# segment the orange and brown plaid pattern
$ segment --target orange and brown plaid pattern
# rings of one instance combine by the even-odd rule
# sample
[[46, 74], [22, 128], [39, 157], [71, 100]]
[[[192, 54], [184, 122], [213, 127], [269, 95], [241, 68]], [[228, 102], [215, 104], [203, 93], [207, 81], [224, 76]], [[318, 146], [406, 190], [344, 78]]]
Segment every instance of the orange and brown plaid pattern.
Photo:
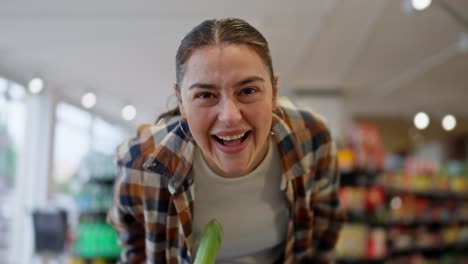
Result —
[[[186, 123], [182, 123], [183, 129], [179, 125], [178, 116], [166, 121], [162, 120], [155, 125], [144, 125], [139, 128], [137, 136], [122, 143], [118, 148], [116, 158], [118, 170], [118, 178], [116, 183], [114, 204], [108, 215], [108, 219], [118, 233], [120, 242], [123, 247], [119, 263], [192, 263], [192, 227], [194, 196], [194, 183], [190, 173], [192, 165], [195, 143], [192, 139], [187, 137], [188, 127]], [[333, 251], [343, 218], [339, 208], [338, 194], [339, 176], [337, 169], [336, 149], [329, 132], [321, 119], [311, 112], [296, 107], [289, 101], [283, 99], [279, 101], [282, 111], [273, 113], [272, 131], [275, 135], [282, 160], [285, 187], [284, 191], [289, 202], [290, 218], [284, 252], [284, 263], [330, 263], [333, 258]]]

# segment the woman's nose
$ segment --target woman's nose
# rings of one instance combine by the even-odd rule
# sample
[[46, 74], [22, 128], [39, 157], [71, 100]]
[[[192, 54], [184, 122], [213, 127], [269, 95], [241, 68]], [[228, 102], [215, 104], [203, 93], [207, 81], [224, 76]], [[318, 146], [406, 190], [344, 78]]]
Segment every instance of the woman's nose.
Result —
[[233, 100], [228, 99], [223, 101], [222, 105], [221, 103], [220, 111], [218, 116], [218, 120], [229, 125], [230, 124], [234, 124], [239, 121], [240, 121], [242, 117], [240, 109], [238, 104]]

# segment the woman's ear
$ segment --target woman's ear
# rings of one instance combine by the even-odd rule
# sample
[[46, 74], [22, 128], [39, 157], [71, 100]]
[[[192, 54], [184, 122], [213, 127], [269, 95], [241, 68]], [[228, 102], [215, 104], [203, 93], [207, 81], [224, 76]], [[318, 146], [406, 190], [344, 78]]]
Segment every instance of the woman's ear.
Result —
[[273, 109], [276, 109], [278, 106], [277, 91], [278, 93], [278, 79], [279, 79], [278, 75], [276, 75], [274, 76], [273, 91]]
[[179, 109], [182, 116], [185, 116], [185, 112], [183, 107], [181, 93], [180, 94], [180, 89], [177, 84], [174, 84], [173, 87], [174, 92], [176, 96]]

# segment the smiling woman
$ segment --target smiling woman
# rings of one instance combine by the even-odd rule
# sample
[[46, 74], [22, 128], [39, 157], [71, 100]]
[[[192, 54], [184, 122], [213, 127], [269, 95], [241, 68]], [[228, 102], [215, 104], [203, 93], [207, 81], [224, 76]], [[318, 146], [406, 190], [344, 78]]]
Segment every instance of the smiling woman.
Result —
[[337, 191], [339, 180], [336, 168], [335, 146], [325, 125], [314, 113], [300, 109], [287, 100], [277, 98], [278, 78], [274, 73], [268, 45], [262, 34], [243, 20], [230, 18], [204, 21], [187, 34], [180, 44], [176, 57], [176, 81], [174, 91], [178, 99], [178, 108], [163, 114], [155, 125], [144, 125], [139, 128], [137, 137], [127, 140], [118, 148], [117, 157], [119, 177], [115, 190], [116, 200], [107, 217], [119, 233], [124, 250], [120, 260], [125, 263], [190, 263], [194, 261], [204, 227], [212, 219], [217, 219], [222, 225], [224, 239], [217, 257], [217, 263], [289, 263], [330, 262], [342, 219], [338, 204]]
[[263, 160], [268, 148], [268, 141], [272, 120], [272, 113], [276, 104], [276, 85], [270, 82], [268, 72], [261, 59], [253, 49], [246, 45], [227, 44], [222, 46], [209, 46], [195, 51], [186, 63], [186, 70], [180, 88], [176, 87], [176, 93], [179, 100], [179, 105], [182, 116], [186, 118], [194, 139], [211, 169], [220, 176], [231, 178], [243, 176], [254, 169]]

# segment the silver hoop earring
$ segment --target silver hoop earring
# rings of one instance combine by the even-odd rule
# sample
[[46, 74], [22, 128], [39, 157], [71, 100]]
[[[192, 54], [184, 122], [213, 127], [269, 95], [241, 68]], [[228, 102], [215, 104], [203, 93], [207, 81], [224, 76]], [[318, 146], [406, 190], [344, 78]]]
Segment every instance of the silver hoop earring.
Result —
[[277, 108], [280, 113], [283, 120], [286, 121], [286, 117], [281, 107], [277, 107], [276, 110]]
[[[284, 113], [282, 109], [280, 108], [282, 107], [276, 107], [276, 108], [273, 112], [277, 111], [276, 110], [277, 108], [280, 113], [281, 115], [280, 119], [281, 117], [283, 121], [286, 121], [286, 118]], [[272, 135], [274, 135], [276, 134], [272, 131], [270, 131], [271, 136]]]
[[181, 121], [180, 117], [178, 120], [179, 126], [182, 132], [186, 138], [190, 139], [190, 138], [186, 132], [185, 131], [182, 125], [180, 119]]

